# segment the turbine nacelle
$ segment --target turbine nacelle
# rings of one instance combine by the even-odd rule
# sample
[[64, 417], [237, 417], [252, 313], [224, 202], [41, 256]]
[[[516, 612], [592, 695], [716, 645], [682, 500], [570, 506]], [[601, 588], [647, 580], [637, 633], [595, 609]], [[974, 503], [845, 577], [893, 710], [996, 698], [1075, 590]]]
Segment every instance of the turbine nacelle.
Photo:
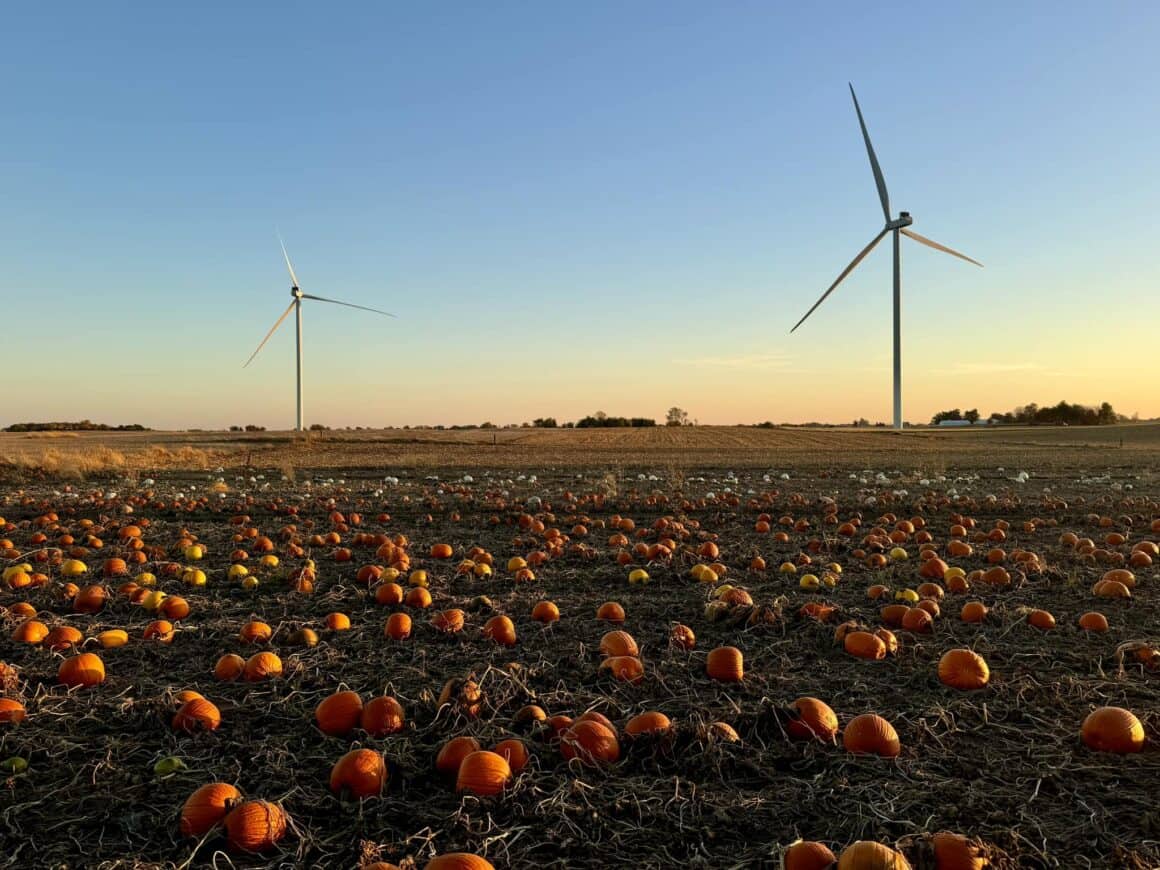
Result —
[[898, 219], [886, 222], [885, 230], [893, 230], [912, 225], [914, 222], [909, 212], [900, 212]]
[[304, 295], [300, 288], [296, 286], [292, 286], [290, 292], [292, 297], [296, 299], [301, 299]]

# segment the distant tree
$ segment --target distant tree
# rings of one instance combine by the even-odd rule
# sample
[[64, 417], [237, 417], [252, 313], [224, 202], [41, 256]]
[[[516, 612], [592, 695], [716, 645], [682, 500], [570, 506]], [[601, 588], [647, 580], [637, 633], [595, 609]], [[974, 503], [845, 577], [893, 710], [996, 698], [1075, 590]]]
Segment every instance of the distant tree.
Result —
[[976, 409], [969, 409], [963, 413], [963, 419], [967, 420], [970, 424], [974, 425], [980, 418], [980, 412]]
[[553, 417], [547, 417], [543, 418], [538, 418], [533, 421], [532, 426], [535, 428], [557, 428], [557, 420]]
[[495, 424], [489, 421], [486, 421], [480, 424], [480, 429], [494, 429], [498, 428]]
[[591, 416], [598, 421], [602, 421], [606, 420], [608, 415], [604, 411], [598, 410]]
[[253, 424], [246, 424], [244, 428], [245, 432], [259, 432], [266, 431], [266, 427]]
[[239, 432], [243, 431], [243, 427], [239, 425], [232, 425], [228, 428], [230, 432]]
[[671, 427], [684, 426], [689, 424], [689, 413], [680, 407], [674, 406], [667, 411], [665, 425]]
[[956, 408], [950, 410], [937, 412], [931, 419], [931, 425], [937, 425], [945, 420], [964, 420], [961, 409]]
[[853, 426], [857, 428], [866, 428], [870, 427], [870, 422], [866, 418], [862, 417], [854, 421]]

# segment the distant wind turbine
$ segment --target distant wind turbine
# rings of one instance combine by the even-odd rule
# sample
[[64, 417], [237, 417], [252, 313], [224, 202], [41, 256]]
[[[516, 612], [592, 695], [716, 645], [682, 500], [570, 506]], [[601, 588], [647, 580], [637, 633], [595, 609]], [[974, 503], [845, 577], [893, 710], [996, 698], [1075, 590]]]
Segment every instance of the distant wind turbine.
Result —
[[853, 88], [851, 83], [850, 90], [865, 143], [886, 223], [883, 229], [852, 261], [818, 300], [790, 331], [794, 332], [821, 304], [876, 246], [888, 232], [893, 232], [893, 351], [894, 429], [903, 429], [901, 385], [901, 266], [900, 233], [924, 245], [951, 255], [981, 267], [982, 263], [906, 228], [914, 222], [909, 212], [901, 212], [896, 220], [891, 218], [888, 193], [882, 172], [877, 159]]
[[243, 367], [248, 367], [261, 350], [293, 310], [296, 317], [296, 374], [297, 378], [296, 391], [297, 404], [296, 431], [303, 431], [303, 390], [302, 386], [303, 364], [302, 321], [302, 303], [303, 299], [330, 303], [391, 317], [396, 315], [376, 309], [304, 293], [301, 289], [284, 244], [279, 236], [281, 248], [291, 280], [291, 303], [278, 319]]

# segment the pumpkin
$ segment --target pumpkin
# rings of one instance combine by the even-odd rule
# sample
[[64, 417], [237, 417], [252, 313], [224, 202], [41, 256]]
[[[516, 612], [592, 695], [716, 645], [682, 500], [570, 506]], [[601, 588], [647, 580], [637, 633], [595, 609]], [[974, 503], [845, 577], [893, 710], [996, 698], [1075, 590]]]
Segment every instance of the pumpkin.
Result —
[[710, 651], [706, 660], [706, 674], [712, 679], [722, 682], [740, 682], [744, 676], [743, 654], [738, 648], [730, 646], [722, 646]]
[[1082, 725], [1081, 734], [1084, 743], [1088, 748], [1096, 751], [1123, 754], [1139, 752], [1143, 747], [1145, 740], [1145, 734], [1142, 724], [1134, 714], [1120, 707], [1107, 706], [1096, 709], [1088, 715]]
[[643, 680], [644, 670], [643, 663], [636, 656], [613, 656], [605, 659], [600, 666], [600, 670], [608, 670], [614, 678], [620, 681], [636, 684]]
[[612, 730], [596, 721], [587, 720], [575, 722], [562, 733], [560, 746], [562, 755], [568, 760], [578, 759], [583, 764], [594, 766], [614, 763], [619, 759], [620, 749], [616, 735]]
[[984, 870], [990, 863], [982, 849], [970, 840], [962, 835], [949, 832], [938, 832], [931, 839], [935, 860], [938, 870]]
[[479, 750], [469, 754], [462, 760], [457, 773], [456, 792], [468, 792], [480, 796], [493, 796], [501, 793], [505, 786], [512, 779], [512, 771], [507, 759], [495, 752]]
[[964, 691], [981, 689], [988, 683], [990, 674], [986, 661], [978, 654], [968, 649], [952, 649], [943, 655], [939, 662], [938, 671], [940, 682], [952, 688]]
[[518, 726], [528, 727], [537, 722], [543, 722], [547, 720], [547, 715], [545, 710], [538, 705], [530, 704], [519, 709], [513, 717], [514, 724]]
[[190, 607], [186, 599], [180, 596], [169, 596], [162, 600], [159, 610], [166, 619], [173, 620], [180, 620], [186, 618], [190, 612]]
[[387, 782], [388, 774], [385, 761], [381, 753], [370, 749], [360, 748], [348, 752], [337, 761], [332, 769], [329, 782], [332, 792], [339, 793], [345, 788], [354, 798], [365, 798], [381, 794]]
[[470, 717], [474, 717], [478, 715], [482, 706], [483, 694], [477, 683], [472, 679], [464, 679], [452, 678], [445, 683], [436, 704], [440, 708], [448, 704], [454, 704], [459, 711]]
[[484, 858], [468, 853], [448, 853], [433, 858], [425, 865], [424, 870], [494, 870], [494, 866]]
[[432, 598], [430, 592], [424, 587], [417, 586], [410, 589], [405, 598], [405, 604], [410, 607], [417, 609], [425, 609], [430, 607], [432, 603]]
[[465, 614], [463, 610], [459, 609], [449, 609], [434, 614], [430, 620], [432, 627], [441, 632], [449, 634], [453, 633], [457, 633], [463, 629], [465, 622]]
[[444, 560], [452, 558], [454, 552], [452, 546], [446, 543], [436, 543], [430, 549], [430, 554], [432, 558]]
[[557, 605], [551, 601], [540, 601], [534, 607], [532, 611], [532, 619], [543, 624], [549, 624], [558, 621], [560, 617], [560, 613]]
[[201, 837], [222, 821], [234, 805], [241, 800], [241, 793], [231, 784], [214, 782], [199, 787], [187, 799], [182, 807], [180, 825], [181, 835], [189, 837]]
[[911, 865], [901, 853], [882, 844], [870, 841], [858, 841], [847, 847], [842, 853], [837, 866], [837, 870], [911, 870]]
[[20, 702], [13, 699], [4, 698], [0, 698], [0, 724], [16, 724], [24, 720], [26, 716], [26, 711], [24, 707]]
[[65, 659], [58, 668], [58, 681], [70, 687], [89, 687], [97, 685], [103, 682], [105, 678], [105, 669], [102, 661], [95, 653], [83, 653], [74, 657]]
[[606, 656], [637, 656], [639, 651], [636, 641], [629, 633], [622, 630], [616, 630], [606, 633], [600, 640], [599, 648], [601, 653]]
[[483, 634], [501, 646], [511, 647], [515, 645], [517, 641], [515, 625], [510, 618], [504, 615], [498, 615], [491, 618], [483, 627]]
[[886, 658], [886, 645], [882, 639], [867, 631], [852, 631], [845, 635], [843, 643], [845, 651], [855, 657], [868, 660], [880, 660]]
[[914, 633], [929, 633], [933, 625], [933, 616], [926, 610], [919, 607], [909, 608], [903, 617], [901, 627], [905, 630]]
[[265, 851], [277, 843], [284, 837], [287, 826], [287, 815], [277, 804], [262, 800], [248, 800], [237, 805], [225, 816], [224, 825], [229, 846], [239, 851], [256, 852]]
[[412, 629], [412, 618], [406, 613], [399, 612], [393, 614], [389, 617], [384, 625], [384, 632], [385, 636], [391, 639], [399, 641], [405, 640], [410, 636]]
[[672, 727], [671, 721], [666, 714], [656, 711], [647, 711], [632, 718], [625, 726], [625, 733], [634, 737], [646, 734], [659, 734], [669, 731]]
[[358, 693], [353, 691], [339, 691], [322, 700], [315, 709], [315, 718], [319, 728], [325, 735], [338, 737], [346, 736], [358, 726], [364, 710], [362, 699]]
[[710, 743], [718, 742], [731, 743], [740, 743], [741, 739], [736, 730], [726, 722], [717, 721], [703, 726], [698, 729], [698, 739], [703, 742]]
[[253, 682], [276, 678], [282, 675], [283, 667], [281, 659], [273, 652], [263, 651], [252, 656], [245, 662], [244, 671], [244, 678], [248, 681]]
[[596, 615], [597, 620], [615, 623], [624, 623], [626, 616], [623, 606], [616, 602], [607, 602], [599, 606]]
[[405, 593], [402, 586], [397, 583], [391, 582], [386, 582], [377, 586], [375, 592], [375, 599], [376, 603], [386, 606], [398, 605], [403, 603], [405, 598]]
[[1079, 622], [1079, 626], [1086, 631], [1103, 632], [1107, 631], [1109, 627], [1108, 619], [1103, 614], [1096, 611], [1089, 611], [1080, 616]]
[[108, 595], [106, 588], [100, 585], [90, 585], [81, 589], [73, 600], [73, 612], [94, 614], [102, 611]]
[[347, 631], [351, 629], [351, 621], [348, 615], [340, 612], [333, 612], [328, 614], [325, 620], [325, 624], [328, 629], [334, 631]]
[[272, 637], [272, 629], [267, 623], [256, 620], [251, 620], [244, 625], [239, 634], [239, 638], [241, 642], [254, 644], [266, 642]]
[[846, 750], [854, 754], [873, 754], [889, 758], [897, 757], [901, 751], [899, 738], [893, 726], [882, 717], [872, 713], [865, 713], [854, 718], [847, 725], [843, 733], [843, 743]]
[[359, 726], [371, 736], [379, 738], [402, 731], [405, 724], [405, 714], [402, 706], [395, 698], [388, 696], [379, 696], [368, 702], [362, 709]]
[[73, 626], [64, 625], [54, 628], [44, 637], [43, 644], [53, 651], [61, 651], [80, 644], [84, 638], [83, 634]]
[[303, 627], [296, 630], [288, 636], [287, 642], [295, 646], [299, 646], [312, 647], [316, 646], [319, 640], [318, 635], [313, 629]]
[[13, 631], [11, 638], [14, 642], [35, 645], [41, 643], [50, 633], [48, 627], [42, 622], [32, 619], [28, 619], [23, 622]]
[[815, 739], [825, 742], [834, 742], [839, 730], [839, 723], [835, 713], [824, 701], [811, 697], [803, 697], [794, 701], [790, 706], [791, 717], [786, 725], [787, 733], [793, 738], [803, 740]]
[[960, 616], [961, 620], [966, 623], [975, 624], [983, 622], [987, 615], [988, 611], [987, 607], [982, 602], [976, 601], [971, 601], [964, 604]]
[[675, 623], [672, 628], [669, 636], [671, 645], [677, 648], [688, 651], [694, 649], [696, 644], [696, 638], [692, 629], [687, 626], [680, 623]]
[[494, 752], [503, 758], [508, 764], [513, 774], [518, 774], [525, 768], [529, 760], [529, 754], [526, 746], [520, 739], [510, 738], [502, 741], [495, 746]]
[[470, 736], [461, 736], [450, 739], [440, 750], [435, 761], [436, 770], [443, 775], [450, 777], [457, 777], [460, 766], [464, 758], [482, 748], [478, 740]]
[[167, 620], [156, 620], [149, 623], [143, 631], [143, 639], [148, 640], [155, 640], [161, 643], [171, 643], [175, 635], [175, 629], [171, 622]]
[[829, 870], [837, 859], [833, 852], [822, 843], [813, 841], [798, 841], [787, 847], [782, 857], [782, 870]]
[[901, 627], [904, 619], [906, 615], [911, 608], [904, 604], [893, 604], [882, 607], [879, 614], [882, 624], [892, 627]]
[[215, 678], [221, 681], [231, 681], [236, 679], [242, 675], [245, 669], [246, 663], [244, 659], [239, 655], [230, 653], [224, 655], [219, 658], [215, 665], [214, 672]]
[[204, 697], [199, 697], [186, 701], [175, 714], [172, 720], [172, 726], [175, 731], [181, 731], [192, 733], [199, 730], [212, 731], [216, 730], [221, 722], [221, 715], [218, 707]]
[[1051, 630], [1056, 627], [1056, 622], [1054, 616], [1048, 611], [1036, 609], [1028, 612], [1027, 620], [1030, 625], [1044, 631]]

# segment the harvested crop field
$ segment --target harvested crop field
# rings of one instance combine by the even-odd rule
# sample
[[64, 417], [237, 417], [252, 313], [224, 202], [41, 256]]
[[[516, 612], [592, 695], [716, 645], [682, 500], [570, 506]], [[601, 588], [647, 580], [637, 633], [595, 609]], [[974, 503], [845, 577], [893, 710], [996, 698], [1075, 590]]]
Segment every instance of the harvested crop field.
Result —
[[[2, 497], [4, 697], [24, 710], [0, 726], [0, 829], [9, 866], [97, 867], [284, 866], [362, 867], [376, 860], [422, 869], [434, 855], [471, 852], [499, 867], [777, 867], [785, 848], [801, 837], [840, 852], [861, 839], [898, 849], [914, 868], [952, 867], [933, 851], [934, 833], [964, 834], [993, 868], [1160, 867], [1160, 821], [1153, 796], [1159, 772], [1160, 632], [1156, 628], [1160, 508], [1152, 441], [1054, 446], [1055, 430], [975, 448], [954, 460], [906, 451], [875, 453], [858, 439], [839, 467], [828, 447], [797, 446], [800, 468], [774, 454], [733, 465], [626, 445], [608, 432], [583, 444], [587, 462], [547, 459], [568, 433], [531, 433], [521, 468], [462, 455], [446, 466], [341, 459], [382, 447], [326, 442], [323, 460], [286, 466], [272, 451], [241, 462], [237, 444], [195, 446], [228, 469], [137, 470], [71, 483], [22, 465], [23, 482]], [[242, 820], [183, 837], [182, 806], [196, 789], [216, 781], [283, 809], [286, 831], [259, 852], [238, 848]], [[518, 738], [529, 759], [490, 795], [458, 790], [455, 772], [437, 772], [436, 760], [449, 740], [469, 735], [485, 750]], [[397, 699], [404, 724], [372, 734], [364, 719], [320, 731], [317, 705], [340, 690]], [[1130, 752], [1097, 751], [1080, 738], [1085, 718], [1107, 705], [1134, 712], [1146, 738]], [[338, 760], [359, 747], [383, 754], [386, 773], [361, 800], [330, 778]], [[951, 649], [972, 649], [990, 668], [983, 687], [962, 691], [940, 682], [940, 659]], [[848, 724], [867, 712], [882, 716], [898, 734], [899, 751], [850, 752]], [[556, 718], [596, 712], [609, 719], [618, 751], [603, 758], [573, 721], [520, 721], [529, 704]], [[217, 678], [222, 656], [276, 654], [282, 674]], [[216, 707], [221, 724], [173, 727], [182, 691], [195, 690]], [[815, 697], [836, 713], [837, 731], [804, 732], [792, 703]], [[105, 679], [91, 687], [62, 685], [82, 650], [102, 659]], [[630, 634], [638, 656], [609, 661], [601, 642], [614, 629]], [[733, 682], [710, 652], [724, 646], [740, 651], [744, 676]], [[670, 727], [633, 736], [628, 723], [643, 712], [664, 713]], [[509, 616], [517, 639], [510, 647], [484, 634], [495, 615]], [[78, 631], [29, 642], [29, 620]], [[405, 640], [384, 636], [393, 613], [413, 620]], [[1080, 616], [1094, 610], [1107, 617], [1107, 631], [1081, 630]], [[558, 606], [559, 621], [542, 624], [531, 613], [544, 600]], [[856, 658], [849, 636], [865, 629], [872, 659]], [[596, 619], [604, 602], [623, 605], [624, 623]], [[1016, 450], [1028, 464], [1001, 468], [992, 456]], [[913, 436], [822, 432], [824, 438], [881, 439]], [[979, 623], [960, 618], [968, 601], [987, 608]], [[677, 623], [696, 635], [690, 650], [672, 639]], [[714, 442], [696, 448], [712, 451], [760, 449]]]

